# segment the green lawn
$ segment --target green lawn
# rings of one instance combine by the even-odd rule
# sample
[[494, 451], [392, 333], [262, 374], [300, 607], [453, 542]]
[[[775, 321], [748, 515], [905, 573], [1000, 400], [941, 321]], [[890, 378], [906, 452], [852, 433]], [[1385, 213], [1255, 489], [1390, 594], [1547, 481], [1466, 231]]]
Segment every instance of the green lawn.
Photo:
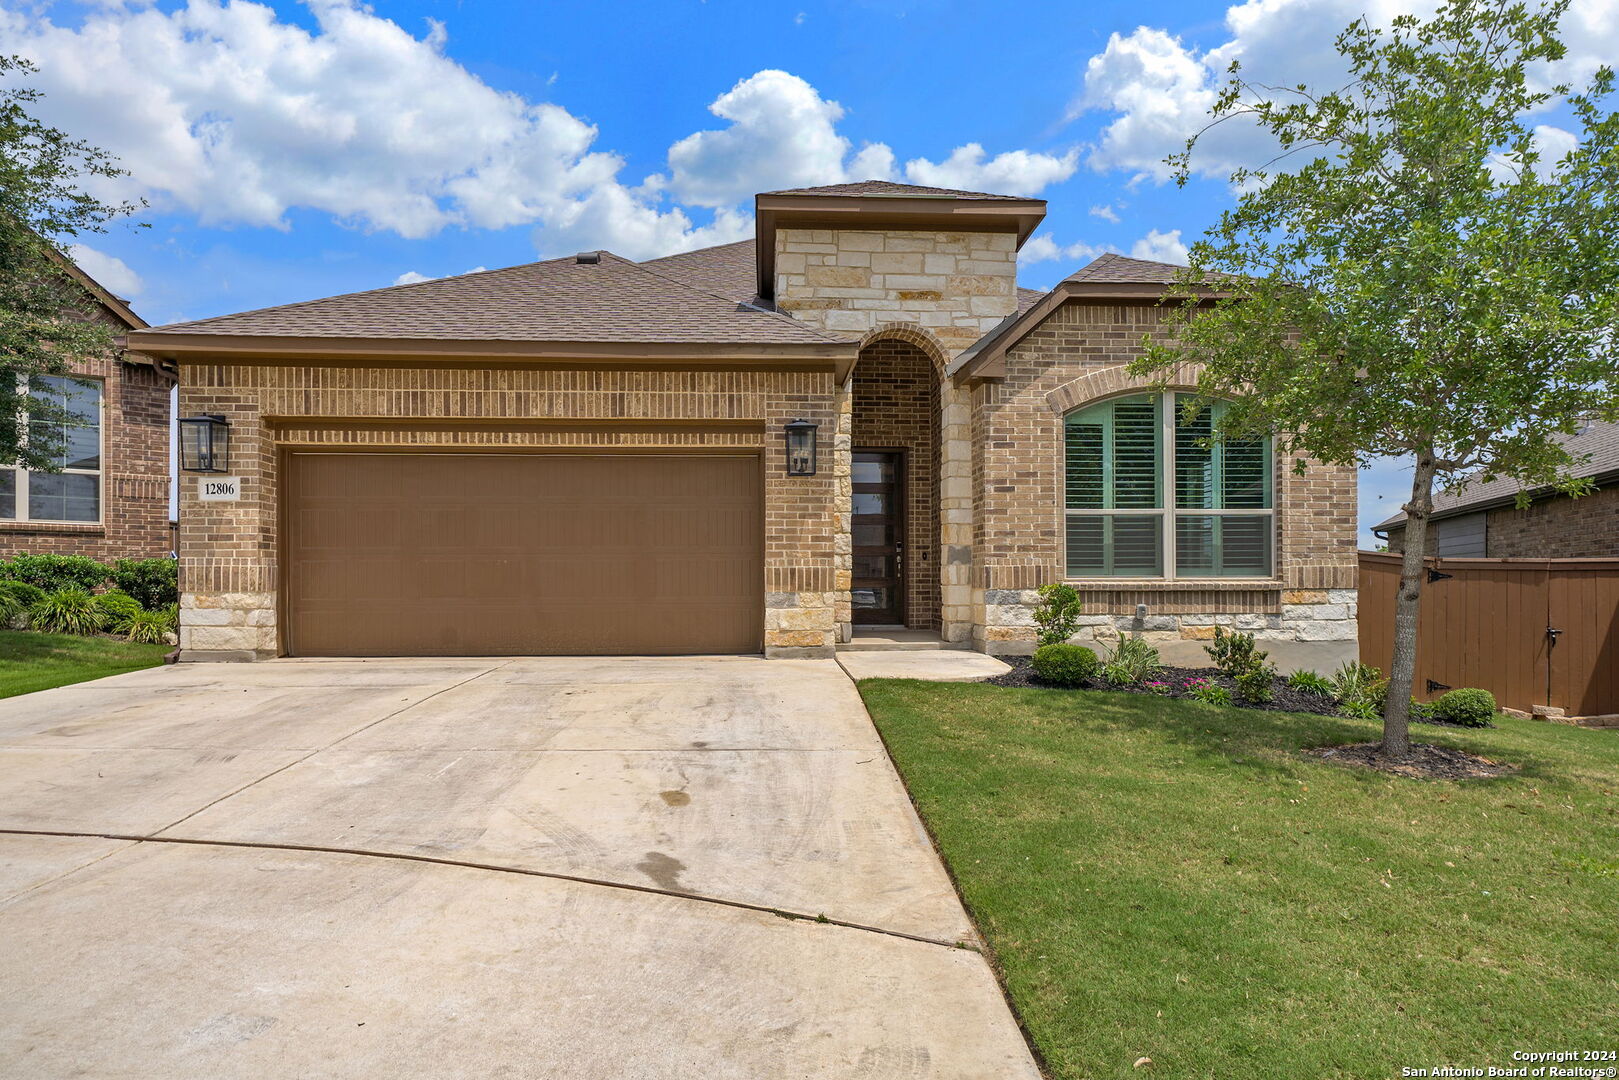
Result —
[[105, 638], [9, 631], [0, 631], [0, 699], [159, 665], [171, 646], [137, 644]]
[[1524, 766], [1514, 778], [1460, 783], [1398, 779], [1302, 757], [1300, 748], [1375, 738], [1376, 725], [1334, 718], [1233, 709], [1141, 696], [872, 679], [860, 689], [989, 944], [1013, 1000], [1054, 1077], [1398, 1077], [1402, 1067], [1510, 1065], [1513, 1050], [1619, 1050], [1619, 734], [1502, 718], [1498, 729], [1470, 732], [1416, 725], [1417, 740], [1452, 745]]

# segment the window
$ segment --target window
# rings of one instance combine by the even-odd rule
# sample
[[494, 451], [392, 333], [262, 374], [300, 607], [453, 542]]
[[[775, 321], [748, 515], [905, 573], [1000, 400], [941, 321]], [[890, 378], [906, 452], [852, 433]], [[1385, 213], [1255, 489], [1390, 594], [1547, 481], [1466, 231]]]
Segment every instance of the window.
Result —
[[1229, 440], [1210, 446], [1205, 444], [1226, 405], [1216, 401], [1188, 422], [1179, 414], [1186, 397], [1172, 394], [1121, 397], [1072, 413], [1064, 420], [1066, 573], [1070, 577], [1267, 577], [1271, 575], [1274, 526], [1272, 463], [1270, 439]]
[[57, 405], [69, 414], [65, 422], [30, 421], [26, 438], [51, 440], [59, 446], [56, 463], [62, 471], [53, 474], [14, 468], [0, 469], [0, 520], [79, 523], [98, 523], [101, 518], [102, 387], [99, 381], [83, 382], [67, 377], [33, 376], [27, 386], [29, 397]]

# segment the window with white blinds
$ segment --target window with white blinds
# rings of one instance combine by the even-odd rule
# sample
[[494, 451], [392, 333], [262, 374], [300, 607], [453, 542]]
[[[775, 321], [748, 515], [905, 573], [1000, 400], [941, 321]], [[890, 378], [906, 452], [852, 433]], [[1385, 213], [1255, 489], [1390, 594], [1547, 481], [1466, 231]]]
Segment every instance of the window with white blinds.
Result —
[[1068, 577], [1268, 577], [1272, 572], [1274, 523], [1272, 460], [1269, 439], [1209, 441], [1225, 405], [1216, 401], [1189, 420], [1181, 415], [1184, 397], [1152, 394], [1117, 398], [1070, 414], [1065, 420], [1065, 531]]

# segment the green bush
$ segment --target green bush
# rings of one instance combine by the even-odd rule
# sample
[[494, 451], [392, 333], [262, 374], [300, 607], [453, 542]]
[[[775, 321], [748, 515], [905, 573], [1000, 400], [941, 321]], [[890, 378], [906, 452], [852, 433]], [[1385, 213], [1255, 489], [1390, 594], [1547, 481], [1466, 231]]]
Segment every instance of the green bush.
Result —
[[112, 570], [106, 565], [85, 556], [49, 554], [28, 554], [20, 553], [9, 559], [0, 559], [0, 578], [25, 582], [48, 592], [74, 589], [91, 592], [106, 582]]
[[1413, 696], [1410, 700], [1408, 716], [1413, 721], [1425, 722], [1430, 721], [1434, 718], [1434, 704], [1420, 701]]
[[1305, 692], [1327, 697], [1333, 696], [1333, 685], [1330, 680], [1311, 670], [1302, 670], [1292, 673], [1287, 679], [1287, 685], [1291, 688]]
[[89, 592], [79, 589], [63, 589], [48, 594], [29, 609], [31, 627], [42, 632], [87, 635], [98, 632], [106, 623], [107, 615]]
[[93, 601], [105, 616], [104, 628], [112, 632], [124, 632], [131, 618], [142, 613], [145, 609], [135, 598], [123, 592], [113, 590], [93, 597]]
[[1215, 627], [1213, 644], [1203, 647], [1219, 671], [1226, 676], [1234, 678], [1261, 665], [1268, 655], [1267, 651], [1257, 650], [1254, 635], [1240, 632], [1226, 631], [1221, 627]]
[[1143, 639], [1123, 637], [1113, 649], [1105, 667], [1117, 669], [1122, 677], [1107, 680], [1117, 685], [1125, 685], [1146, 681], [1162, 669], [1160, 653]]
[[1276, 671], [1275, 666], [1267, 662], [1261, 662], [1234, 677], [1238, 696], [1244, 701], [1255, 704], [1265, 704], [1273, 700]]
[[1355, 661], [1346, 661], [1335, 673], [1331, 681], [1333, 695], [1340, 704], [1362, 701], [1380, 704], [1381, 694], [1378, 688], [1386, 685], [1378, 668]]
[[1340, 715], [1351, 718], [1369, 720], [1376, 720], [1381, 718], [1381, 710], [1372, 702], [1360, 699], [1355, 699], [1349, 701], [1341, 702], [1338, 711]]
[[30, 607], [46, 596], [45, 591], [34, 585], [25, 582], [13, 580], [0, 580], [0, 591], [15, 597], [26, 607]]
[[1042, 681], [1061, 686], [1079, 686], [1092, 677], [1097, 670], [1097, 657], [1090, 648], [1062, 643], [1051, 643], [1039, 647], [1034, 654], [1032, 662], [1034, 672]]
[[169, 558], [150, 558], [146, 559], [119, 559], [112, 566], [111, 577], [117, 587], [137, 600], [145, 609], [157, 609], [178, 603], [177, 560]]
[[1102, 665], [1099, 671], [1099, 676], [1101, 680], [1111, 686], [1124, 687], [1135, 685], [1138, 681], [1129, 665], [1110, 661]]
[[1071, 586], [1060, 583], [1052, 583], [1039, 587], [1038, 592], [1040, 600], [1033, 612], [1033, 617], [1038, 629], [1038, 643], [1042, 646], [1065, 643], [1076, 632], [1082, 607], [1078, 592]]
[[124, 626], [123, 631], [132, 643], [163, 644], [168, 640], [167, 635], [174, 631], [177, 618], [177, 609], [171, 605], [153, 610], [143, 610], [132, 616]]
[[1208, 680], [1204, 680], [1192, 686], [1189, 696], [1194, 700], [1208, 704], [1222, 706], [1229, 706], [1233, 705], [1233, 698], [1229, 690]]
[[1433, 705], [1433, 716], [1448, 723], [1471, 727], [1487, 727], [1497, 711], [1496, 701], [1489, 691], [1476, 688], [1461, 688], [1446, 692]]
[[0, 590], [0, 629], [9, 628], [27, 614], [27, 607], [19, 597], [7, 590]]

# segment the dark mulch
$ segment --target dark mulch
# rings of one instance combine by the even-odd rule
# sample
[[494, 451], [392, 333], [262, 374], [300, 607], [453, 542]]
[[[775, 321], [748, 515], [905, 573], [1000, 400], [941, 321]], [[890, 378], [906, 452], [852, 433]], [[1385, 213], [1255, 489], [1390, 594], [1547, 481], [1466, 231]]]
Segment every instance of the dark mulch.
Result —
[[[1195, 680], [1209, 680], [1231, 692], [1234, 707], [1336, 716], [1339, 707], [1333, 698], [1288, 686], [1285, 678], [1278, 676], [1272, 683], [1273, 699], [1267, 703], [1251, 703], [1237, 696], [1235, 681], [1213, 668], [1189, 668], [1165, 667], [1147, 683], [1117, 687], [1099, 679], [1090, 680], [1080, 686], [1067, 689], [1149, 694], [1184, 699], [1192, 697], [1187, 685]], [[1006, 687], [1027, 687], [1065, 689], [1042, 681], [1034, 672], [1030, 657], [1008, 657], [1001, 657], [1013, 670], [985, 680], [989, 684]], [[1411, 721], [1441, 727], [1467, 729], [1474, 726], [1456, 724], [1433, 718], [1422, 718], [1412, 715]]]
[[1410, 756], [1395, 761], [1382, 756], [1379, 742], [1368, 742], [1341, 746], [1312, 749], [1304, 752], [1335, 763], [1368, 768], [1403, 777], [1422, 779], [1477, 779], [1501, 777], [1517, 771], [1517, 766], [1492, 760], [1455, 749], [1413, 742]]

